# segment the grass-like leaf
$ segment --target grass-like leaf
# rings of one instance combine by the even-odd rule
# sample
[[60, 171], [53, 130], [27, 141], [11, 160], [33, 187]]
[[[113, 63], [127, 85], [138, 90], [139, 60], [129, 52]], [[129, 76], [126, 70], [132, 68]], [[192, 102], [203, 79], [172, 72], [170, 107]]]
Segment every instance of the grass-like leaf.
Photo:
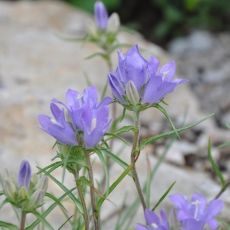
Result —
[[45, 195], [47, 197], [54, 201], [58, 205], [65, 216], [66, 218], [70, 218], [69, 217], [67, 213], [68, 211], [67, 210], [59, 200], [60, 199], [58, 199], [53, 195], [52, 194], [47, 192]]
[[160, 198], [152, 209], [154, 212], [155, 210], [161, 203], [166, 197], [169, 193], [175, 184], [176, 182], [175, 180], [170, 186]]
[[[162, 133], [158, 135], [148, 138], [145, 139], [141, 142], [140, 149], [142, 149], [148, 144], [152, 144], [159, 140], [163, 138], [166, 138], [171, 136], [175, 136], [175, 131], [173, 130], [171, 131], [167, 131], [169, 132]], [[186, 130], [198, 125], [199, 124], [213, 116], [215, 114], [211, 114], [207, 116], [198, 121], [191, 124], [185, 126], [181, 128], [176, 129], [177, 133], [181, 133], [185, 131]]]
[[213, 170], [215, 174], [219, 179], [222, 187], [225, 187], [226, 182], [217, 164], [213, 158], [212, 155], [211, 150], [212, 146], [210, 138], [209, 137], [208, 144], [208, 157], [209, 161], [211, 164]]
[[[44, 218], [51, 213], [51, 212], [58, 204], [59, 203], [77, 188], [73, 188], [69, 190], [68, 191], [68, 192], [63, 194], [63, 195], [56, 199], [60, 202], [55, 202], [52, 204], [41, 214], [43, 218]], [[33, 222], [30, 226], [26, 227], [26, 229], [24, 230], [33, 230], [41, 221], [41, 219], [39, 218]]]
[[18, 230], [18, 227], [16, 225], [6, 222], [0, 220], [0, 227], [6, 228], [12, 230]]
[[127, 168], [129, 165], [119, 157], [110, 151], [109, 149], [105, 148], [104, 149], [100, 149], [106, 152], [110, 158], [118, 164], [124, 169], [128, 169]]
[[[49, 178], [53, 180], [53, 182], [57, 185], [66, 193], [68, 193], [69, 189], [68, 188], [64, 186], [64, 184], [59, 181], [53, 176], [48, 172], [46, 171], [44, 171], [44, 174], [48, 176]], [[74, 202], [75, 205], [82, 214], [83, 212], [82, 207], [80, 201], [71, 193], [68, 194], [68, 195], [70, 199]]]
[[46, 227], [46, 229], [54, 230], [54, 229], [51, 225], [43, 216], [43, 215], [38, 212], [34, 211], [33, 213], [35, 217], [41, 221]]
[[112, 193], [112, 192], [123, 179], [128, 175], [131, 170], [131, 166], [128, 166], [122, 173], [112, 184], [103, 196], [98, 200], [97, 205], [100, 208], [104, 201], [107, 199], [108, 195]]
[[162, 113], [169, 122], [172, 128], [175, 133], [175, 135], [179, 138], [180, 138], [179, 134], [172, 121], [166, 109], [159, 104], [158, 104], [153, 107], [157, 108], [159, 111], [163, 112]]

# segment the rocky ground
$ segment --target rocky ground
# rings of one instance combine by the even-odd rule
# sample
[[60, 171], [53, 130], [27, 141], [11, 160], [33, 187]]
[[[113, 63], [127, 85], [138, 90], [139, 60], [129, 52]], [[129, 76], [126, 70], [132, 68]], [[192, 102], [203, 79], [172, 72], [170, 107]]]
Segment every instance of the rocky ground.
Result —
[[[0, 152], [1, 172], [6, 168], [15, 172], [22, 159], [29, 159], [35, 168], [36, 164], [43, 166], [48, 164], [54, 155], [52, 148], [53, 140], [40, 130], [37, 123], [37, 115], [41, 113], [48, 113], [50, 100], [54, 97], [62, 99], [67, 87], [82, 90], [86, 85], [85, 73], [100, 90], [108, 72], [107, 68], [99, 58], [87, 60], [84, 58], [98, 50], [94, 45], [69, 42], [62, 40], [59, 35], [65, 35], [76, 36], [88, 24], [93, 21], [89, 16], [62, 3], [54, 1], [23, 1], [21, 2], [0, 2], [0, 108]], [[216, 179], [210, 171], [210, 166], [207, 160], [207, 143], [209, 135], [213, 142], [213, 153], [225, 175], [229, 180], [230, 166], [230, 147], [218, 148], [218, 145], [230, 140], [230, 133], [227, 126], [230, 122], [230, 102], [229, 98], [230, 74], [230, 51], [229, 46], [230, 34], [221, 34], [216, 36], [203, 32], [195, 32], [191, 36], [173, 41], [169, 49], [171, 56], [178, 61], [178, 74], [190, 80], [188, 86], [183, 86], [167, 98], [169, 112], [177, 125], [197, 120], [209, 113], [216, 112], [215, 116], [182, 135], [180, 140], [174, 140], [169, 149], [166, 158], [166, 162], [162, 164], [153, 181], [153, 201], [155, 202], [173, 181], [177, 181], [174, 192], [180, 192], [188, 195], [194, 192], [201, 192], [212, 198], [217, 194], [220, 188]], [[143, 40], [139, 34], [130, 34], [123, 32], [119, 38], [121, 42], [132, 44], [139, 44], [145, 51], [145, 56], [156, 55], [163, 63], [170, 58], [162, 49]], [[143, 137], [169, 128], [158, 112], [150, 110], [142, 116]], [[126, 206], [135, 198], [135, 191], [128, 177], [122, 184], [119, 192], [114, 192], [109, 199], [113, 202], [107, 202], [103, 210], [103, 216], [107, 216], [111, 211], [119, 207], [123, 200], [121, 191], [130, 193]], [[159, 157], [165, 149], [165, 142], [160, 142], [155, 146], [149, 146], [143, 153], [138, 165], [143, 183], [146, 177], [146, 154], [152, 166], [155, 165]], [[229, 218], [230, 208], [230, 191], [226, 191], [222, 198], [227, 202], [222, 217]], [[9, 220], [13, 219], [7, 208], [0, 210], [0, 219], [6, 216]], [[114, 165], [112, 173], [114, 177], [118, 176], [121, 169]], [[64, 221], [51, 215], [52, 219], [58, 227]], [[101, 168], [95, 162], [95, 171], [99, 173]], [[56, 191], [55, 187], [50, 181], [50, 190]], [[67, 178], [67, 184], [71, 184], [71, 178]], [[116, 62], [116, 55], [114, 55], [114, 65]], [[57, 177], [62, 172], [57, 172]], [[138, 220], [143, 219], [139, 215]], [[121, 156], [125, 159], [125, 154]]]

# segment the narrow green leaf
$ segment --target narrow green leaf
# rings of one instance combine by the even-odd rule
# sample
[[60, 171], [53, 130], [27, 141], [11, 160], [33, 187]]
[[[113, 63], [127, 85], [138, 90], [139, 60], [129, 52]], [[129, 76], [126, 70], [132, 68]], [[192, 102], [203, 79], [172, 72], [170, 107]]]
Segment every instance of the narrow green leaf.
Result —
[[104, 169], [105, 177], [106, 191], [107, 191], [106, 194], [107, 194], [109, 186], [109, 178], [110, 180], [109, 175], [109, 170], [107, 166], [107, 162], [105, 156], [103, 155], [103, 151], [102, 153], [98, 148], [99, 151], [97, 151], [97, 154], [102, 163], [103, 169]]
[[[43, 172], [48, 176], [48, 177], [54, 181], [54, 183], [58, 185], [65, 193], [68, 193], [69, 189], [65, 187], [63, 183], [60, 182], [48, 172], [46, 171]], [[83, 213], [83, 212], [80, 201], [71, 193], [68, 194], [69, 197], [74, 203], [80, 212]]]
[[62, 161], [58, 161], [58, 162], [53, 163], [43, 168], [39, 168], [39, 170], [37, 174], [43, 173], [44, 172], [48, 170], [49, 168], [49, 172], [51, 172], [55, 170], [57, 168], [63, 165]]
[[166, 191], [160, 198], [156, 204], [152, 209], [154, 212], [155, 210], [165, 198], [169, 193], [175, 184], [176, 182], [175, 180]]
[[113, 183], [106, 192], [98, 201], [97, 204], [98, 207], [100, 208], [104, 201], [107, 199], [108, 195], [112, 193], [112, 192], [123, 179], [128, 175], [131, 170], [131, 166], [128, 166], [122, 173]]
[[209, 137], [208, 144], [208, 157], [209, 161], [211, 164], [213, 170], [216, 175], [219, 179], [222, 187], [224, 187], [226, 183], [224, 178], [218, 166], [213, 158], [211, 153], [211, 149], [212, 147], [210, 138]]
[[178, 138], [180, 138], [179, 134], [172, 121], [166, 109], [159, 104], [158, 104], [153, 107], [157, 108], [160, 112], [161, 111], [165, 117], [169, 122], [173, 130]]
[[106, 54], [101, 52], [97, 52], [97, 53], [92, 54], [84, 58], [87, 59], [91, 59], [95, 57], [99, 56], [105, 59], [106, 58]]
[[49, 229], [54, 230], [54, 229], [51, 225], [43, 216], [44, 215], [42, 215], [38, 212], [34, 211], [33, 213], [46, 227], [46, 229]]
[[128, 164], [116, 155], [112, 153], [109, 149], [104, 148], [102, 149], [101, 150], [106, 152], [111, 159], [112, 157], [113, 162], [114, 161], [122, 167], [122, 168], [127, 169], [128, 165]]
[[[43, 219], [44, 218], [51, 213], [51, 211], [59, 204], [55, 202], [49, 206], [42, 214]], [[30, 226], [26, 227], [26, 230], [32, 230], [39, 224], [41, 220], [39, 219], [38, 219], [34, 221]], [[75, 187], [71, 189], [66, 193], [65, 193], [61, 196], [58, 198], [57, 198], [59, 201], [60, 203], [66, 196], [70, 196], [68, 195], [73, 192], [76, 188]]]
[[[144, 139], [141, 143], [140, 145], [140, 149], [142, 149], [148, 144], [152, 144], [159, 140], [163, 138], [166, 138], [171, 136], [175, 136], [175, 131], [173, 130], [171, 131], [170, 131], [163, 133], [160, 134], [149, 138]], [[179, 133], [181, 133], [188, 129], [189, 129], [201, 123], [214, 115], [215, 114], [211, 114], [207, 116], [198, 121], [191, 124], [185, 126], [181, 128], [178, 128], [177, 131]]]
[[67, 210], [59, 200], [60, 199], [58, 199], [53, 195], [52, 194], [47, 192], [45, 195], [47, 197], [54, 201], [59, 206], [66, 218], [69, 218], [67, 214], [68, 211]]
[[6, 228], [12, 230], [17, 230], [18, 228], [16, 225], [6, 222], [0, 220], [0, 227]]
[[60, 230], [70, 221], [73, 216], [74, 215], [71, 216], [65, 220], [65, 222], [57, 229]]

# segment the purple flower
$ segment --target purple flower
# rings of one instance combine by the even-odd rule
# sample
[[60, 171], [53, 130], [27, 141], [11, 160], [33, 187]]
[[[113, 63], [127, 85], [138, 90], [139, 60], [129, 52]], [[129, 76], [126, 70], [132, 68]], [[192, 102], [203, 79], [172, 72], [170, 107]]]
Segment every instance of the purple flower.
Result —
[[18, 175], [18, 186], [21, 187], [25, 187], [27, 189], [29, 188], [31, 177], [31, 169], [30, 165], [28, 161], [24, 160], [23, 162], [22, 160], [20, 167]]
[[211, 230], [214, 230], [218, 228], [218, 224], [215, 218], [221, 211], [223, 207], [223, 203], [221, 200], [217, 199], [213, 200], [209, 202], [206, 201], [205, 197], [199, 194], [194, 194], [190, 200], [183, 196], [178, 194], [179, 195], [171, 195], [170, 198], [171, 201], [174, 205], [177, 211], [177, 218], [178, 220], [181, 224], [183, 230], [203, 230], [206, 225], [208, 225]]
[[174, 61], [172, 61], [161, 67], [159, 67], [159, 62], [154, 56], [147, 60], [143, 58], [140, 53], [137, 44], [136, 46], [131, 47], [125, 55], [118, 51], [118, 64], [117, 69], [109, 74], [109, 83], [112, 90], [113, 96], [122, 104], [133, 104], [133, 99], [140, 99], [135, 103], [145, 103], [152, 104], [159, 103], [167, 94], [171, 92], [179, 85], [187, 81], [186, 80], [180, 79], [173, 79], [176, 71], [176, 65]]
[[[71, 89], [67, 90], [65, 97], [65, 103], [54, 99], [51, 104], [51, 110], [53, 115], [55, 119], [50, 118], [45, 115], [39, 115], [39, 121], [41, 126], [43, 130], [58, 140], [61, 144], [76, 145], [79, 143], [84, 144], [85, 147], [90, 148], [95, 146], [98, 144], [105, 133], [108, 130], [110, 122], [109, 117], [109, 104], [112, 100], [110, 98], [106, 98], [101, 102], [97, 102], [97, 92], [95, 87], [89, 87], [84, 90], [83, 94]], [[66, 109], [66, 115], [68, 118], [68, 123], [65, 117], [65, 111]], [[58, 104], [64, 108], [60, 109], [57, 104]]]
[[161, 211], [160, 213], [160, 217], [157, 216], [154, 212], [149, 209], [146, 209], [144, 215], [145, 215], [146, 225], [136, 224], [135, 228], [137, 229], [135, 230], [169, 230], [169, 225], [167, 219], [167, 217], [164, 211]]
[[101, 1], [97, 1], [95, 4], [94, 9], [95, 18], [96, 24], [99, 29], [104, 30], [107, 28], [108, 22], [108, 14], [105, 6]]

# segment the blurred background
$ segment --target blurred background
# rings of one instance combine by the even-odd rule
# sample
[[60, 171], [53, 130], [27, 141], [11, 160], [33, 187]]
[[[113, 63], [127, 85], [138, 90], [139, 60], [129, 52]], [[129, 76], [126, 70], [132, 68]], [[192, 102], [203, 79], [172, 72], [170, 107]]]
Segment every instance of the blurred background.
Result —
[[[110, 14], [116, 11], [120, 16], [121, 22], [125, 29], [119, 34], [119, 41], [128, 44], [139, 44], [143, 50], [143, 56], [155, 55], [164, 63], [171, 59], [175, 59], [177, 63], [177, 76], [189, 79], [189, 83], [181, 87], [165, 99], [169, 104], [167, 108], [176, 126], [195, 121], [211, 113], [216, 113], [212, 118], [182, 135], [180, 140], [166, 140], [149, 147], [146, 151], [154, 165], [168, 145], [168, 141], [172, 141], [165, 160], [154, 180], [154, 199], [160, 196], [176, 178], [177, 182], [174, 191], [189, 194], [195, 192], [201, 192], [211, 199], [219, 192], [219, 186], [218, 179], [213, 175], [210, 164], [207, 158], [207, 143], [210, 136], [213, 146], [213, 155], [227, 180], [230, 180], [230, 0], [104, 0]], [[93, 0], [39, 0], [7, 1], [0, 1], [0, 152], [1, 172], [5, 167], [13, 171], [17, 170], [19, 163], [22, 159], [29, 159], [34, 168], [36, 164], [46, 166], [54, 155], [53, 140], [40, 130], [37, 121], [38, 114], [49, 114], [49, 103], [52, 98], [62, 99], [66, 90], [71, 87], [80, 91], [87, 85], [86, 76], [101, 90], [108, 75], [108, 69], [101, 58], [85, 59], [90, 55], [99, 51], [95, 44], [66, 41], [63, 37], [80, 37], [83, 30], [93, 23]], [[149, 110], [142, 118], [143, 135], [147, 136], [171, 129], [167, 123], [155, 110]], [[226, 206], [223, 216], [229, 221], [230, 211], [230, 190], [223, 195]], [[143, 169], [147, 159], [140, 159], [141, 179], [145, 179], [146, 175]], [[110, 198], [117, 204], [123, 200], [119, 193]], [[125, 181], [125, 187], [133, 195], [130, 199], [134, 198], [132, 191], [132, 186], [126, 186], [130, 181]], [[114, 69], [118, 58], [114, 52], [113, 63]], [[100, 165], [95, 164], [95, 171], [100, 173]], [[120, 169], [115, 168], [112, 175], [118, 175]], [[54, 222], [58, 224], [59, 219], [53, 216]], [[109, 203], [109, 210], [114, 209], [113, 205]], [[10, 220], [14, 217], [5, 212]], [[0, 212], [0, 219], [4, 213]]]

